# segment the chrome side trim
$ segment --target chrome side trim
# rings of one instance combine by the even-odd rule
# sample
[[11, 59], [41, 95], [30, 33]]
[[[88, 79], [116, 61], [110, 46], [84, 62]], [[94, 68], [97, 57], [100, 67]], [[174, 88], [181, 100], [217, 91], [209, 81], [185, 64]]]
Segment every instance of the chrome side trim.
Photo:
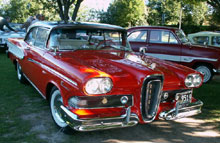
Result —
[[[74, 107], [72, 108], [79, 109], [106, 109], [119, 108], [124, 108], [125, 106], [126, 105], [116, 106], [117, 105], [110, 107], [93, 107], [89, 108], [83, 107], [84, 108], [80, 107]], [[131, 95], [132, 103], [131, 105], [128, 105], [132, 107], [133, 105], [134, 107], [134, 101], [133, 97], [134, 99], [133, 95]], [[128, 95], [124, 95], [122, 96], [126, 96]], [[111, 96], [111, 95], [110, 94], [110, 96]]]
[[168, 111], [164, 111], [159, 114], [159, 119], [172, 120], [173, 120], [181, 118], [195, 115], [201, 113], [201, 107], [203, 106], [203, 102], [199, 100], [193, 103], [191, 103], [187, 106], [179, 109], [177, 105], [177, 107], [172, 109]]
[[41, 92], [34, 84], [35, 83], [32, 83], [30, 79], [23, 73], [24, 76], [29, 82], [39, 93], [45, 100], [46, 98]]
[[108, 129], [117, 128], [130, 127], [135, 125], [138, 124], [139, 120], [138, 116], [136, 114], [132, 114], [129, 106], [127, 109], [125, 114], [118, 117], [104, 118], [86, 119], [79, 119], [79, 117], [75, 114], [62, 105], [59, 107], [62, 109], [61, 112], [63, 120], [72, 128], [75, 130], [80, 131], [89, 131], [100, 130], [104, 130]]
[[28, 61], [32, 62], [39, 65], [46, 70], [52, 73], [57, 75], [59, 77], [72, 84], [76, 86], [78, 86], [78, 84], [74, 81], [70, 79], [62, 74], [51, 68], [41, 63], [30, 58], [28, 58]]
[[189, 63], [193, 61], [194, 60], [199, 60], [212, 61], [216, 61], [219, 59], [207, 58], [200, 57], [184, 56], [178, 56], [174, 55], [162, 54], [148, 53], [144, 53], [148, 56], [150, 56], [165, 60], [180, 62], [185, 62]]
[[12, 43], [8, 41], [7, 43], [8, 47], [8, 51], [16, 56], [17, 58], [22, 59], [24, 58], [24, 51], [23, 50], [19, 48], [15, 45]]

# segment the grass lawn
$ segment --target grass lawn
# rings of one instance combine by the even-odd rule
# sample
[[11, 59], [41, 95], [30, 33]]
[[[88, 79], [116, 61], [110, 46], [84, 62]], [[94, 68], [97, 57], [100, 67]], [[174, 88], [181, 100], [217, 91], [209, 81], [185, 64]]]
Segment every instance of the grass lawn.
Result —
[[18, 82], [16, 75], [15, 68], [11, 62], [6, 56], [6, 54], [1, 51], [0, 56], [0, 142], [4, 143], [8, 142], [12, 142], [22, 140], [25, 138], [25, 141], [30, 142], [41, 142], [41, 140], [35, 140], [35, 136], [37, 135], [33, 132], [29, 132], [31, 128], [31, 122], [32, 121], [22, 120], [23, 116], [32, 112], [36, 113], [40, 110], [45, 110], [43, 109], [39, 109], [46, 104], [48, 103], [42, 99], [43, 100], [40, 102], [32, 102], [35, 100], [42, 100], [38, 97], [38, 93], [29, 85], [23, 85]]
[[[50, 115], [49, 107], [47, 101], [43, 99], [31, 85], [25, 84], [20, 84], [17, 78], [14, 66], [11, 62], [6, 56], [7, 55], [0, 50], [0, 142], [4, 143], [9, 142], [28, 142], [34, 143], [45, 142], [48, 136], [59, 141], [57, 142], [65, 142], [61, 139], [67, 139], [76, 141], [80, 140], [80, 136], [68, 136], [61, 133], [59, 131], [54, 124]], [[204, 102], [203, 113], [196, 116], [198, 118], [210, 121], [214, 125], [220, 130], [220, 78], [219, 80], [215, 80], [205, 85], [198, 89], [194, 90], [195, 97], [200, 99]], [[92, 132], [87, 134], [93, 134]], [[54, 142], [50, 140], [49, 142]]]
[[213, 80], [210, 83], [202, 85], [203, 86], [199, 88], [194, 90], [194, 97], [200, 99], [204, 104], [202, 110], [202, 114], [197, 115], [196, 117], [201, 119], [205, 119], [206, 120], [211, 122], [209, 123], [215, 124], [216, 127], [219, 131], [220, 129], [220, 76], [215, 76]]

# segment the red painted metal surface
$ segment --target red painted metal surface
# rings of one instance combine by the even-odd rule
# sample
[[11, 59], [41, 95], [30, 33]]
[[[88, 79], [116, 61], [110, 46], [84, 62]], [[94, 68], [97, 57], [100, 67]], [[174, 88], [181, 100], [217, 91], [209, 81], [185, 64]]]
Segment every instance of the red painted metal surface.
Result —
[[[21, 65], [23, 72], [39, 90], [45, 98], [48, 98], [48, 92], [47, 90], [51, 84], [56, 86], [60, 91], [63, 98], [64, 105], [81, 118], [87, 118], [108, 117], [119, 116], [125, 113], [125, 109], [121, 108], [101, 109], [86, 109], [80, 110], [69, 107], [68, 103], [68, 99], [73, 96], [99, 96], [103, 95], [88, 95], [85, 91], [85, 83], [90, 79], [94, 77], [107, 77], [111, 78], [113, 85], [112, 90], [104, 95], [121, 95], [131, 94], [134, 98], [134, 104], [131, 108], [131, 112], [137, 114], [140, 120], [140, 123], [144, 123], [142, 118], [140, 108], [141, 98], [141, 91], [144, 79], [148, 76], [160, 74], [164, 76], [163, 91], [169, 91], [183, 89], [188, 89], [185, 86], [184, 81], [187, 75], [193, 73], [199, 73], [184, 66], [150, 57], [147, 56], [140, 53], [112, 50], [88, 50], [64, 51], [55, 53], [49, 50], [37, 48], [29, 45], [21, 39], [8, 39], [13, 44], [24, 51], [24, 59], [20, 59], [10, 53], [10, 59], [17, 62]], [[175, 103], [168, 103], [159, 105], [158, 115], [164, 109], [171, 109], [175, 107]], [[144, 65], [128, 59], [128, 56], [132, 56], [137, 57], [148, 64]], [[192, 46], [191, 51], [194, 49]]]

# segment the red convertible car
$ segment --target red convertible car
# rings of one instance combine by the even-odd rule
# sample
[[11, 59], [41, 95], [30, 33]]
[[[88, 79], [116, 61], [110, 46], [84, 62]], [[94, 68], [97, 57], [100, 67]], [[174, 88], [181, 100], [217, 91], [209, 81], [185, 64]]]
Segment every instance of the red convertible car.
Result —
[[127, 38], [127, 31], [121, 27], [104, 24], [71, 22], [73, 23], [45, 22], [37, 22], [30, 27], [24, 39], [12, 38], [8, 39], [8, 56], [16, 67], [18, 80], [23, 83], [27, 79], [45, 99], [49, 100], [52, 117], [58, 127], [65, 128], [70, 127], [78, 131], [87, 131], [116, 128], [133, 126], [139, 123], [142, 124], [151, 122], [156, 119], [172, 120], [200, 113], [203, 102], [192, 97], [193, 89], [201, 86], [203, 78], [200, 73], [184, 66], [149, 57], [141, 53], [136, 53], [131, 50]]

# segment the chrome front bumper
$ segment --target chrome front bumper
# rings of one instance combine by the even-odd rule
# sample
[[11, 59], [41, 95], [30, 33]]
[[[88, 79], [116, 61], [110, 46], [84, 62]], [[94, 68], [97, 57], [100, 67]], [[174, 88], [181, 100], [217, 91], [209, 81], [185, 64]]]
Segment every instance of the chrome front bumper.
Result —
[[131, 114], [131, 110], [129, 106], [127, 109], [125, 114], [119, 117], [106, 118], [90, 119], [79, 119], [77, 115], [68, 110], [67, 108], [62, 105], [61, 106], [62, 112], [61, 113], [64, 120], [69, 126], [75, 130], [80, 131], [87, 131], [102, 130], [116, 128], [120, 128], [133, 126], [137, 124], [138, 124], [139, 120], [138, 116], [135, 114]]
[[203, 102], [199, 100], [197, 102], [191, 103], [187, 106], [182, 108], [178, 108], [178, 106], [177, 106], [174, 108], [168, 111], [164, 111], [159, 114], [159, 119], [172, 120], [178, 119], [181, 118], [195, 115], [201, 113], [201, 107], [203, 106]]

